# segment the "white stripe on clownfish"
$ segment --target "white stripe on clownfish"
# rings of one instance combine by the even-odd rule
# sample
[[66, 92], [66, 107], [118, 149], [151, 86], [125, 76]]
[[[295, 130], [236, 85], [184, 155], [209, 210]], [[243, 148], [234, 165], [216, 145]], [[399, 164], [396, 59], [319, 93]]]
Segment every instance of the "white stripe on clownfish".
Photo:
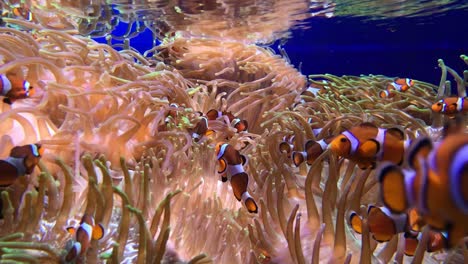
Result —
[[378, 153], [376, 155], [377, 159], [380, 160], [382, 158], [384, 150], [383, 145], [384, 147], [384, 142], [386, 133], [386, 129], [378, 128], [378, 132], [376, 138], [375, 138], [378, 143], [379, 143], [380, 147]]
[[232, 176], [237, 175], [237, 174], [245, 172], [242, 164], [238, 164], [234, 165], [227, 165], [227, 177], [230, 182]]
[[3, 86], [2, 95], [6, 95], [12, 88], [12, 85], [10, 81], [6, 75], [2, 74], [0, 76]]
[[225, 144], [221, 145], [219, 152], [217, 156], [217, 160], [218, 160], [223, 156], [226, 149], [228, 145], [226, 142]]
[[452, 197], [454, 201], [457, 206], [465, 215], [468, 214], [468, 205], [466, 200], [464, 199], [463, 194], [461, 187], [461, 183], [462, 179], [461, 178], [463, 174], [463, 170], [468, 164], [468, 145], [465, 145], [455, 153], [454, 157], [450, 165], [450, 170], [449, 181]]
[[351, 144], [351, 148], [350, 153], [351, 155], [355, 154], [358, 149], [359, 145], [359, 140], [349, 131], [344, 131], [342, 134], [349, 140]]

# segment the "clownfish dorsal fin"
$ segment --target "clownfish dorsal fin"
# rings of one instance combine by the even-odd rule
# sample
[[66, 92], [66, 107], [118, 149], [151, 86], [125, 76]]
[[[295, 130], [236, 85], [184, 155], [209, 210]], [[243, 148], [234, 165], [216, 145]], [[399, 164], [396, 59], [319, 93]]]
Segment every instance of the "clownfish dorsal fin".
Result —
[[213, 109], [209, 110], [206, 114], [206, 118], [207, 116], [208, 120], [216, 120], [218, 117], [218, 111], [216, 109]]
[[245, 155], [241, 154], [240, 153], [241, 163], [243, 166], [246, 166], [247, 162], [248, 164], [248, 159]]
[[362, 220], [361, 218], [356, 212], [352, 211], [349, 216], [349, 220], [351, 227], [354, 231], [355, 232], [359, 234], [362, 234]]
[[317, 142], [313, 140], [308, 140], [305, 144], [305, 151], [306, 151], [314, 145], [318, 143]]
[[386, 162], [381, 165], [376, 173], [380, 184], [380, 191], [381, 199], [386, 207], [393, 213], [399, 214], [405, 212], [409, 205], [408, 200], [408, 194], [406, 193], [405, 176], [400, 168], [400, 167], [389, 162]]
[[76, 228], [74, 227], [67, 227], [66, 230], [69, 234], [74, 235], [76, 232]]
[[360, 124], [359, 127], [366, 128], [378, 128], [376, 125], [370, 122], [364, 122]]
[[92, 239], [97, 240], [101, 239], [104, 235], [104, 227], [100, 224], [96, 224], [98, 225], [93, 226], [92, 235]]
[[380, 144], [377, 140], [373, 139], [369, 139], [359, 146], [358, 151], [359, 155], [366, 158], [372, 158], [376, 156], [380, 149]]
[[428, 137], [422, 137], [414, 140], [411, 145], [408, 151], [408, 154], [407, 159], [408, 163], [411, 168], [417, 168], [414, 166], [417, 166], [418, 159], [422, 158], [426, 158], [429, 154], [433, 147], [432, 142]]
[[392, 127], [392, 128], [387, 129], [387, 133], [388, 133], [394, 136], [400, 140], [404, 140], [405, 136], [404, 131], [400, 128], [396, 127]]

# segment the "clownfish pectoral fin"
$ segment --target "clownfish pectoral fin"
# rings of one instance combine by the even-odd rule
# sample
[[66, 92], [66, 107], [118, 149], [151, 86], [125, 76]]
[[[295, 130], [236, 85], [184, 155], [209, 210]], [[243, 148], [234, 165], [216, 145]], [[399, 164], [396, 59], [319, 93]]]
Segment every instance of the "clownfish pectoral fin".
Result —
[[13, 102], [10, 98], [6, 97], [3, 99], [4, 104], [5, 103], [11, 105]]
[[301, 152], [293, 151], [292, 154], [292, 158], [293, 162], [296, 167], [300, 166], [300, 164], [302, 164], [305, 160], [304, 156]]
[[404, 212], [408, 207], [408, 202], [405, 183], [405, 176], [400, 168], [400, 167], [389, 162], [386, 162], [380, 166], [376, 174], [378, 178], [380, 185], [380, 192], [381, 198], [385, 206], [393, 212], [399, 214]]
[[104, 235], [104, 227], [100, 224], [98, 224], [94, 226], [92, 232], [92, 239], [97, 240], [101, 239]]
[[361, 234], [362, 234], [362, 220], [361, 218], [356, 212], [352, 211], [349, 216], [349, 220], [351, 227], [356, 233]]
[[223, 158], [222, 158], [218, 160], [219, 167], [218, 169], [218, 173], [220, 173], [220, 174], [225, 172], [227, 168], [227, 163], [225, 159]]
[[66, 229], [69, 234], [74, 235], [76, 232], [77, 231], [75, 227], [67, 227]]
[[422, 137], [414, 140], [409, 148], [407, 157], [408, 163], [410, 167], [416, 169], [418, 159], [422, 158], [426, 158], [429, 154], [433, 147], [432, 145], [432, 141], [427, 137]]
[[400, 140], [404, 140], [405, 136], [404, 132], [401, 128], [395, 127], [391, 128], [390, 128], [386, 130], [386, 132], [394, 136]]
[[366, 141], [359, 147], [358, 152], [359, 153], [361, 157], [368, 158], [372, 158], [376, 157], [377, 153], [378, 153], [381, 146], [380, 146], [379, 142], [373, 139], [370, 139]]

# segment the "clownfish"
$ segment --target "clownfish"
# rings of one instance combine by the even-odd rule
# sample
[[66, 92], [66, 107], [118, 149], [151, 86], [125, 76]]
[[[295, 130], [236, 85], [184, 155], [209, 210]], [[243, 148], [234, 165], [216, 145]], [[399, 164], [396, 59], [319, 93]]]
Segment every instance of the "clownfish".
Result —
[[17, 17], [21, 17], [29, 21], [33, 21], [34, 20], [34, 16], [32, 12], [31, 12], [29, 8], [25, 7], [17, 6], [12, 9], [12, 14]]
[[405, 149], [409, 146], [409, 141], [404, 139], [404, 132], [398, 128], [381, 129], [371, 123], [366, 122], [353, 127], [337, 136], [329, 143], [328, 147], [334, 154], [356, 162], [361, 169], [375, 168], [376, 161], [391, 161], [397, 164], [403, 163]]
[[283, 137], [282, 140], [279, 145], [279, 149], [280, 153], [286, 153], [289, 159], [291, 157], [291, 153], [294, 148], [295, 139], [295, 135], [287, 135]]
[[90, 215], [84, 214], [82, 218], [79, 226], [77, 229], [74, 227], [67, 227], [66, 230], [72, 235], [76, 235], [75, 240], [72, 246], [65, 257], [66, 262], [70, 262], [85, 254], [89, 247], [92, 239], [97, 240], [101, 239], [104, 235], [104, 227], [100, 224], [95, 224], [94, 218]]
[[468, 112], [468, 98], [466, 97], [448, 97], [443, 99], [442, 99], [432, 105], [431, 108], [433, 112], [439, 113], [447, 115], [452, 118], [458, 113], [463, 113]]
[[243, 201], [247, 209], [251, 213], [258, 213], [258, 207], [254, 199], [249, 193], [247, 189], [249, 180], [249, 176], [244, 170], [243, 166], [247, 161], [246, 157], [242, 155], [232, 146], [226, 143], [219, 143], [216, 147], [216, 151], [217, 159], [219, 164], [219, 168], [218, 173], [222, 174], [222, 181], [225, 182], [228, 180], [230, 181], [233, 191], [234, 195], [238, 201]]
[[402, 92], [404, 92], [414, 85], [414, 80], [407, 78], [396, 78], [392, 83], [388, 84], [386, 90], [380, 92], [379, 95], [382, 98], [391, 98], [395, 96], [394, 90]]
[[327, 137], [327, 138], [316, 141], [312, 140], [308, 140], [305, 144], [305, 151], [293, 151], [291, 156], [294, 164], [296, 166], [300, 166], [305, 160], [309, 166], [310, 165], [327, 149], [329, 144], [334, 138], [333, 136], [331, 137]]
[[18, 146], [14, 147], [10, 152], [10, 156], [3, 160], [0, 160], [0, 187], [6, 187], [14, 183], [15, 180], [19, 177], [27, 174], [31, 174], [38, 163], [43, 153], [43, 150], [40, 144], [28, 144], [30, 145]]
[[200, 139], [205, 135], [209, 134], [211, 131], [208, 130], [208, 120], [206, 117], [202, 116], [201, 117], [201, 118], [193, 128], [188, 129], [188, 131], [192, 137], [195, 142], [199, 142]]
[[435, 146], [429, 138], [425, 137], [419, 138], [412, 143], [406, 158], [411, 169], [406, 171], [391, 163], [385, 163], [380, 166], [377, 172], [380, 188], [381, 198], [386, 207], [394, 213], [403, 213], [410, 208], [415, 208], [421, 217], [422, 221], [433, 229], [447, 232], [448, 247], [455, 247], [468, 233], [468, 133], [454, 133], [447, 136]]
[[248, 124], [247, 120], [240, 120], [242, 119], [236, 117], [230, 112], [223, 111], [219, 111], [215, 109], [211, 109], [206, 113], [206, 117], [210, 120], [216, 120], [221, 117], [226, 115], [230, 123], [230, 126], [236, 128], [238, 133], [243, 132], [248, 132]]
[[[390, 210], [385, 207], [377, 207], [370, 205], [368, 208], [368, 215], [367, 219], [370, 233], [372, 234], [373, 239], [380, 243], [390, 241], [395, 234], [404, 233], [405, 241], [405, 247], [404, 254], [410, 256], [414, 256], [417, 247], [421, 238], [421, 233], [412, 229], [410, 224], [411, 222], [409, 214], [405, 213], [399, 214], [393, 214]], [[444, 248], [446, 244], [446, 234], [439, 232], [430, 230], [429, 238], [426, 251], [430, 252], [434, 252]], [[349, 215], [349, 220], [351, 227], [356, 233], [361, 234], [362, 232], [362, 218], [354, 211]], [[415, 213], [413, 210], [411, 214]]]
[[0, 95], [5, 97], [3, 100], [3, 102], [11, 105], [15, 100], [27, 98], [34, 95], [34, 90], [28, 81], [22, 79], [13, 74], [0, 74]]

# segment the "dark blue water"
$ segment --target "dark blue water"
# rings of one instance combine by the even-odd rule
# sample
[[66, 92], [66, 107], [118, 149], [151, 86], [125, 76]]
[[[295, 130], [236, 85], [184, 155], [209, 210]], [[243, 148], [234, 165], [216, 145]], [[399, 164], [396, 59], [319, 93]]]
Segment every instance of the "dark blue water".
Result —
[[[305, 30], [300, 28], [292, 30], [292, 38], [283, 46], [293, 64], [305, 75], [311, 74], [328, 73], [338, 75], [383, 74], [392, 77], [396, 76], [412, 78], [438, 85], [440, 80], [441, 72], [437, 64], [439, 58], [443, 59], [447, 65], [453, 68], [461, 75], [468, 66], [458, 57], [462, 54], [468, 54], [468, 10], [453, 10], [434, 17], [414, 18], [407, 18], [403, 17], [381, 20], [368, 20], [356, 17], [338, 17], [328, 18], [318, 17], [310, 18], [305, 24], [309, 28]], [[130, 45], [142, 53], [152, 47], [152, 36], [150, 30], [146, 30], [130, 41]], [[127, 25], [121, 23], [112, 34], [121, 35], [126, 30]], [[271, 46], [277, 50], [277, 42]], [[101, 37], [98, 41], [105, 42]]]

